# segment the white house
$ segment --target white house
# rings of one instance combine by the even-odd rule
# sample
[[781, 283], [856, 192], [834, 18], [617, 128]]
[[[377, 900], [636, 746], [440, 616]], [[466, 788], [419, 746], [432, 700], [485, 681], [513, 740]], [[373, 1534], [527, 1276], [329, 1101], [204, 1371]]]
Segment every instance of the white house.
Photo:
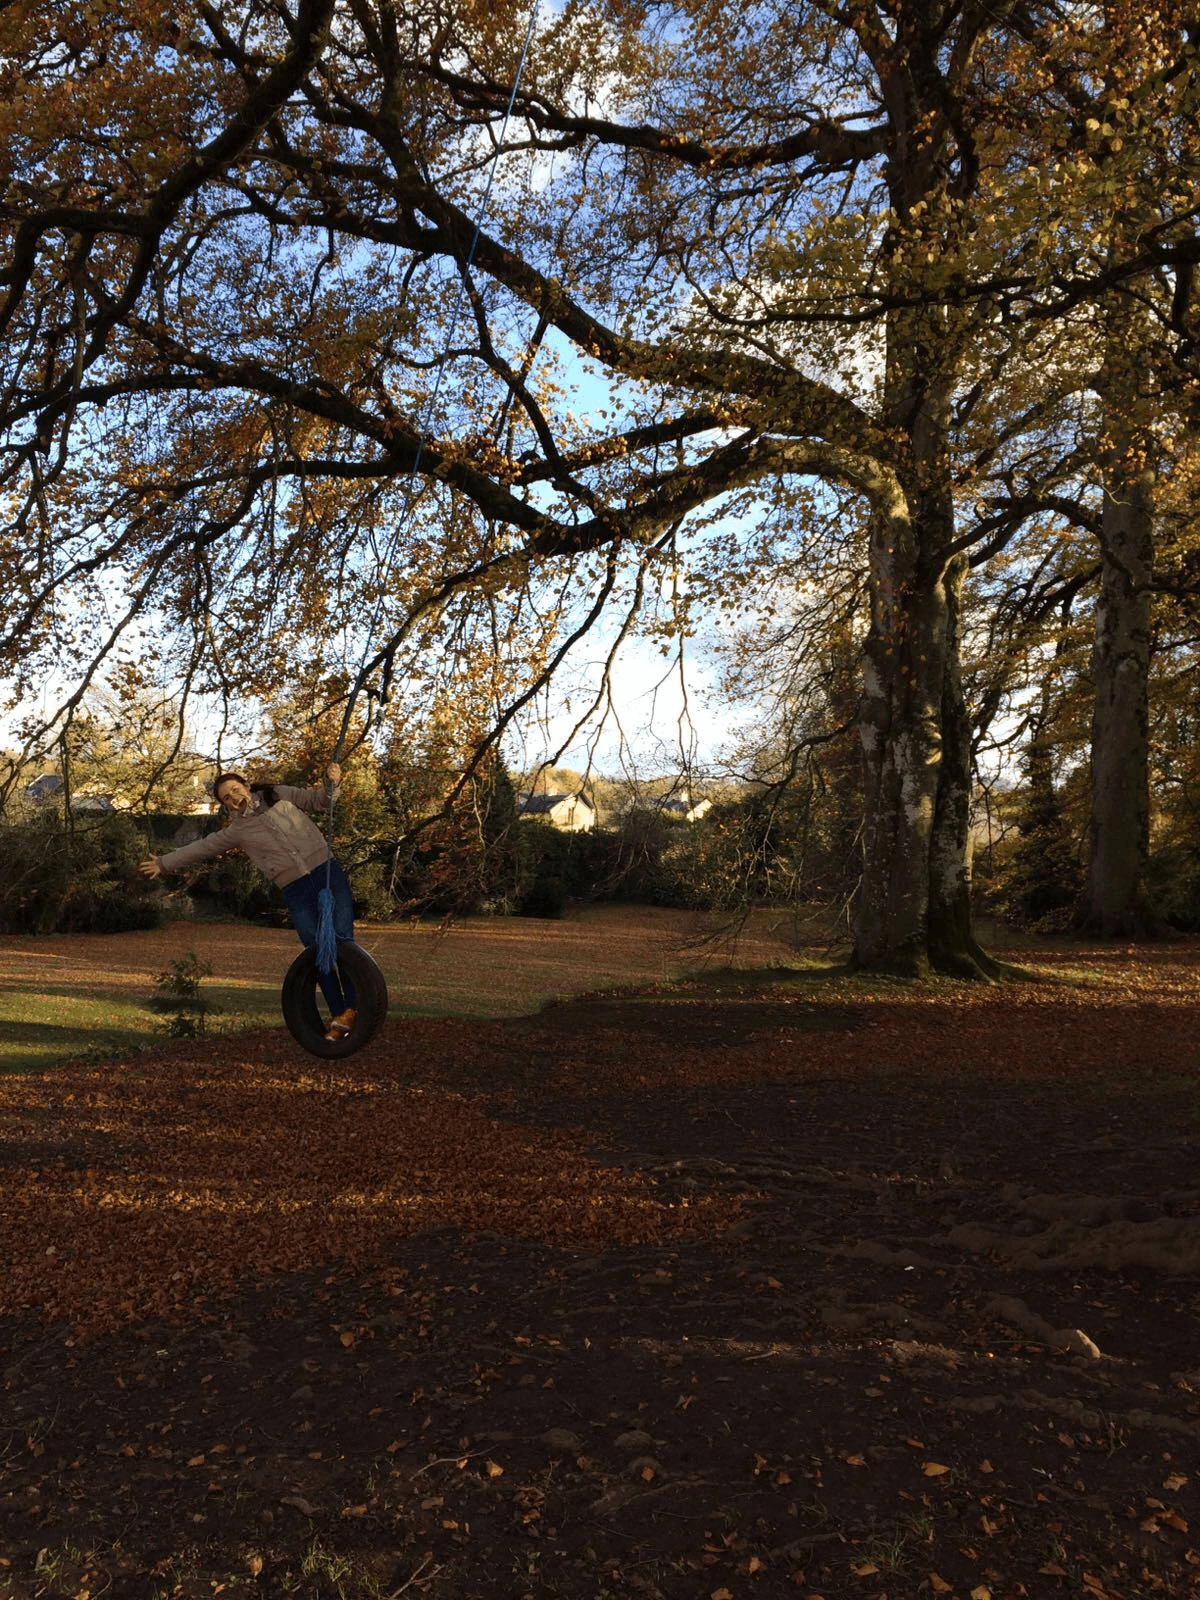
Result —
[[597, 815], [595, 808], [583, 791], [570, 794], [535, 794], [518, 796], [519, 816], [538, 818], [563, 831], [588, 831], [596, 825]]
[[694, 802], [686, 789], [678, 796], [672, 797], [659, 802], [659, 810], [666, 815], [688, 822], [695, 822], [712, 810], [712, 802], [706, 798]]
[[[116, 808], [111, 794], [102, 792], [94, 786], [86, 784], [72, 793], [70, 809], [74, 812], [90, 812], [113, 813]], [[32, 780], [25, 788], [25, 798], [38, 805], [43, 805], [60, 799], [63, 789], [63, 779], [59, 774], [49, 773]]]

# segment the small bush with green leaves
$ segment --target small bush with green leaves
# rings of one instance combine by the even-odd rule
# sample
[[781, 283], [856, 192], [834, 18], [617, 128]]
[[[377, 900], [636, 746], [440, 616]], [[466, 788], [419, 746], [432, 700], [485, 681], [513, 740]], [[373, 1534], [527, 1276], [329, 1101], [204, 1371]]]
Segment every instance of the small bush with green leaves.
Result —
[[171, 1038], [202, 1038], [208, 1034], [208, 1019], [221, 1011], [201, 991], [202, 980], [212, 974], [212, 964], [200, 961], [194, 952], [190, 951], [153, 979], [157, 993], [151, 1002], [152, 1009], [166, 1014], [160, 1028]]

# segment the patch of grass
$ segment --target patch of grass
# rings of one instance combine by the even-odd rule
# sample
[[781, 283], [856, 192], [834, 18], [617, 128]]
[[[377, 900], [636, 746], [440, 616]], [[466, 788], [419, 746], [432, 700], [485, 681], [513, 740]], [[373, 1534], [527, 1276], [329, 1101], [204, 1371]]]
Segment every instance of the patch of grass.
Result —
[[43, 990], [36, 993], [0, 992], [0, 1072], [31, 1070], [96, 1050], [135, 1049], [152, 1036], [153, 1019], [142, 1007], [130, 1001], [77, 993]]
[[[852, 970], [825, 941], [800, 950], [781, 935], [779, 918], [757, 913], [740, 933], [736, 949], [712, 944], [712, 919], [666, 907], [589, 906], [552, 923], [520, 918], [468, 918], [446, 925], [418, 922], [360, 926], [358, 936], [386, 973], [393, 1016], [431, 1016], [467, 1020], [529, 1016], [583, 994], [681, 1000], [790, 999], [825, 1008], [904, 1003], [976, 1006], [1007, 988], [936, 977], [923, 982]], [[213, 1030], [223, 1034], [253, 1027], [280, 1027], [279, 985], [298, 948], [292, 930], [247, 923], [186, 920], [150, 933], [0, 938], [0, 1073], [38, 1069], [71, 1058], [110, 1059], [162, 1040], [149, 1004], [156, 975], [189, 952], [213, 969], [203, 992], [221, 1011]], [[1048, 996], [1072, 990], [1105, 1003], [1127, 983], [1128, 954], [1088, 947], [1043, 952], [1022, 946], [1011, 953], [1035, 966], [1033, 992]], [[1191, 984], [1190, 967], [1181, 955], [1175, 988]]]
[[760, 994], [764, 991], [809, 981], [816, 982], [826, 978], [841, 978], [851, 971], [847, 966], [832, 964], [818, 956], [797, 952], [795, 960], [767, 966], [739, 967], [726, 966], [710, 967], [679, 983], [678, 987], [695, 987], [717, 995], [744, 993]]
[[329, 1594], [339, 1600], [374, 1600], [383, 1593], [381, 1582], [368, 1566], [361, 1562], [335, 1553], [314, 1540], [301, 1565], [301, 1577], [309, 1587], [304, 1592], [311, 1593], [314, 1585], [319, 1586], [321, 1594]]
[[[221, 1012], [211, 1031], [226, 1033], [259, 1026], [280, 1027], [280, 983], [298, 948], [292, 931], [245, 923], [188, 920], [151, 932], [113, 935], [0, 938], [0, 1073], [35, 1070], [69, 1059], [107, 1060], [161, 1042], [161, 1028], [149, 1005], [157, 975], [190, 952], [214, 970], [202, 992]], [[576, 916], [544, 924], [525, 919], [471, 918], [442, 927], [424, 922], [360, 927], [358, 936], [382, 967], [388, 980], [392, 1015], [469, 1019], [529, 1015], [554, 998], [562, 1000], [599, 988], [670, 982], [707, 965], [690, 940], [696, 919], [690, 913], [624, 906], [590, 908]], [[737, 958], [772, 982], [787, 977], [794, 953], [766, 928], [751, 928], [743, 939]]]
[[[143, 1001], [130, 994], [88, 993], [83, 985], [54, 984], [26, 993], [6, 989], [0, 993], [0, 1073], [37, 1070], [67, 1059], [113, 1060], [162, 1040], [161, 1020], [149, 1007], [150, 985]], [[212, 983], [209, 991], [222, 1009], [218, 1025], [209, 1024], [209, 1032], [224, 1032], [279, 1023], [279, 991], [258, 984]]]
[[1085, 963], [1040, 961], [1035, 958], [1022, 968], [1024, 975], [1032, 981], [1053, 985], [1089, 988], [1104, 988], [1114, 981], [1111, 973]]

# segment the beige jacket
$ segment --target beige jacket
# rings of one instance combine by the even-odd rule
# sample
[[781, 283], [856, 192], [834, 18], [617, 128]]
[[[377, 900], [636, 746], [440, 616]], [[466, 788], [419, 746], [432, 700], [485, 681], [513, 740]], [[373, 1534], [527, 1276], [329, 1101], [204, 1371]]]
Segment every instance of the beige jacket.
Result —
[[255, 865], [282, 888], [325, 864], [329, 853], [326, 838], [304, 812], [320, 813], [327, 809], [337, 790], [326, 781], [321, 787], [306, 789], [281, 784], [275, 785], [279, 800], [269, 808], [256, 797], [257, 807], [233, 819], [226, 828], [156, 858], [163, 872], [176, 872], [240, 849]]

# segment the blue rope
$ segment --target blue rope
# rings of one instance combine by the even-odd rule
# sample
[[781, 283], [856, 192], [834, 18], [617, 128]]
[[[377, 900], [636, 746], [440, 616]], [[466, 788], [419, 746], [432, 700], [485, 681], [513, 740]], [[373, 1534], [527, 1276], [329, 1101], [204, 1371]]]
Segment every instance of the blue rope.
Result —
[[[533, 36], [540, 0], [534, 0], [517, 68], [499, 136], [489, 168], [487, 182], [478, 207], [471, 243], [458, 285], [445, 346], [436, 371], [435, 383], [421, 418], [416, 450], [406, 486], [404, 500], [382, 567], [378, 597], [368, 628], [362, 658], [348, 700], [331, 762], [338, 764], [358, 694], [365, 683], [372, 639], [378, 625], [401, 532], [407, 521], [419, 475], [429, 418], [436, 403], [454, 341], [465, 292], [464, 280], [472, 267], [494, 183], [499, 155], [504, 143]], [[337, 960], [337, 941], [334, 923], [334, 900], [331, 885], [333, 827], [335, 795], [330, 788], [328, 811], [326, 881], [318, 896], [317, 965], [322, 973], [332, 972]]]
[[337, 940], [334, 919], [334, 901], [332, 891], [328, 884], [329, 867], [327, 863], [327, 883], [318, 893], [318, 924], [316, 946], [316, 959], [319, 970], [326, 975], [333, 970], [337, 959]]

